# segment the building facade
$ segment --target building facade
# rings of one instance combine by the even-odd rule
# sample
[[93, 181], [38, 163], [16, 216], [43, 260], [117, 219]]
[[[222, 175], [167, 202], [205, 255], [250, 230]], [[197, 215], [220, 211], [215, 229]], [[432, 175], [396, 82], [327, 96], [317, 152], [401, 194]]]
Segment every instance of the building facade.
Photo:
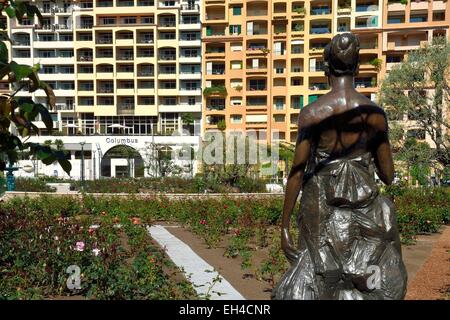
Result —
[[448, 1], [414, 0], [404, 4], [399, 1], [366, 0], [266, 1], [205, 0], [203, 8], [203, 89], [203, 125], [204, 131], [226, 128], [230, 130], [258, 130], [262, 140], [272, 141], [276, 130], [278, 139], [292, 143], [296, 141], [298, 115], [301, 108], [329, 91], [329, 86], [323, 71], [323, 48], [335, 34], [351, 31], [359, 36], [361, 43], [361, 60], [359, 72], [355, 79], [355, 85], [358, 91], [375, 102], [381, 81], [394, 63], [400, 62], [407, 51], [419, 47], [422, 41], [430, 41], [434, 36], [443, 35], [449, 37], [450, 12]]
[[[60, 137], [50, 137], [42, 122], [36, 121], [41, 136], [32, 138], [40, 141], [58, 139], [69, 140], [76, 143], [88, 140], [93, 136], [122, 137], [135, 137], [154, 145], [164, 144], [169, 149], [186, 142], [198, 149], [201, 122], [201, 43], [200, 6], [198, 0], [155, 1], [151, 0], [91, 0], [69, 1], [57, 0], [56, 2], [44, 1], [35, 1], [43, 16], [43, 24], [25, 19], [21, 25], [14, 19], [9, 20], [8, 31], [13, 43], [10, 49], [11, 59], [24, 64], [41, 64], [40, 79], [50, 84], [56, 94], [56, 109], [52, 112], [55, 130]], [[109, 151], [90, 142], [84, 149], [87, 159], [94, 150], [102, 157]], [[46, 103], [45, 93], [40, 90], [32, 94], [35, 102]], [[74, 155], [79, 152], [79, 147], [71, 150], [73, 163], [77, 167], [79, 158]], [[29, 96], [25, 87], [18, 95]], [[79, 171], [74, 169], [75, 177]]]
[[[148, 146], [164, 146], [166, 151], [186, 144], [198, 151], [202, 137], [207, 131], [224, 130], [257, 131], [260, 140], [271, 142], [278, 140], [293, 143], [297, 140], [297, 119], [301, 108], [329, 91], [329, 86], [324, 73], [323, 49], [335, 34], [346, 32], [358, 34], [361, 43], [359, 72], [354, 81], [358, 91], [375, 101], [382, 80], [395, 65], [403, 60], [408, 51], [419, 47], [437, 36], [445, 36], [450, 39], [450, 3], [443, 0], [313, 0], [309, 1], [251, 0], [246, 1], [228, 0], [59, 0], [55, 2], [35, 0], [45, 19], [42, 25], [26, 19], [20, 25], [14, 19], [8, 21], [8, 31], [13, 43], [10, 47], [10, 57], [20, 64], [41, 64], [40, 77], [54, 88], [57, 108], [52, 113], [57, 133], [50, 136], [42, 122], [36, 122], [42, 136], [31, 138], [37, 141], [62, 139], [71, 149], [75, 178], [80, 170], [80, 142], [85, 142], [85, 158], [93, 159], [95, 152], [98, 162], [95, 175], [93, 163], [88, 176], [101, 177], [101, 161], [109, 149], [132, 137], [140, 141], [131, 148], [137, 148], [142, 157], [148, 156]], [[44, 92], [33, 93], [34, 100], [45, 104]], [[414, 122], [405, 115], [404, 119], [414, 132]], [[0, 82], [0, 90], [11, 89]], [[29, 95], [25, 88], [18, 95]], [[106, 139], [119, 143], [106, 143]], [[114, 175], [108, 170], [106, 176]]]

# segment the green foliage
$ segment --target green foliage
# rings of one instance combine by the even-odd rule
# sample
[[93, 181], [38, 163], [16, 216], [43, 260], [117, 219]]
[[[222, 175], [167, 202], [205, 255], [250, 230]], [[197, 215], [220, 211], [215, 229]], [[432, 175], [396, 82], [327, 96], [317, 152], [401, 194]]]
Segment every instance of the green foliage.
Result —
[[226, 123], [224, 119], [220, 119], [222, 120], [219, 120], [217, 124], [217, 128], [221, 131], [225, 131], [226, 129]]
[[203, 90], [203, 94], [206, 96], [216, 95], [225, 96], [227, 95], [227, 91], [225, 87], [226, 86], [211, 86], [213, 87], [208, 87]]
[[418, 180], [421, 185], [427, 185], [430, 172], [430, 165], [432, 158], [432, 151], [428, 143], [424, 142], [419, 142], [414, 138], [407, 138], [404, 143], [403, 147], [400, 149], [396, 155], [396, 159], [403, 161], [407, 166], [409, 170], [411, 175], [414, 179]]
[[[17, 92], [25, 88], [31, 93], [41, 89], [47, 94], [47, 102], [50, 108], [54, 108], [56, 99], [50, 86], [44, 82], [39, 80], [38, 73], [40, 68], [39, 64], [32, 66], [18, 64], [14, 61], [8, 61], [8, 51], [5, 41], [10, 41], [7, 35], [6, 25], [2, 25], [0, 32], [1, 36], [0, 43], [0, 79], [7, 78], [9, 83], [13, 86], [14, 90], [11, 94], [2, 94], [0, 97], [0, 156], [3, 167], [6, 159], [13, 164], [19, 159], [17, 154], [19, 150], [28, 150], [30, 154], [35, 156], [45, 164], [49, 164], [57, 161], [68, 174], [70, 175], [71, 165], [62, 152], [56, 151], [51, 148], [32, 143], [22, 143], [21, 139], [10, 132], [10, 127], [14, 126], [21, 137], [24, 138], [37, 134], [39, 130], [33, 123], [39, 114], [47, 129], [51, 131], [53, 128], [53, 122], [50, 114], [47, 108], [42, 104], [33, 102], [32, 98], [24, 97], [16, 97]], [[36, 6], [24, 1], [20, 1], [6, 0], [0, 4], [0, 13], [5, 12], [10, 19], [15, 19], [20, 23], [24, 16], [31, 18], [37, 16], [39, 21], [42, 22], [42, 16]]]
[[[83, 210], [78, 200], [71, 200], [63, 197], [59, 199], [65, 205], [55, 208], [52, 204], [54, 198], [43, 198], [36, 199], [15, 199], [5, 204], [0, 210], [0, 233], [2, 240], [0, 244], [0, 261], [2, 277], [0, 284], [0, 299], [39, 299], [57, 296], [80, 295], [90, 299], [194, 299], [196, 295], [191, 285], [185, 281], [174, 278], [172, 274], [179, 271], [167, 258], [162, 250], [156, 247], [151, 241], [144, 226], [117, 210], [111, 216], [104, 212], [98, 216], [83, 214]], [[67, 277], [66, 268], [71, 265], [78, 265], [81, 269], [81, 290], [70, 291], [66, 285]], [[79, 241], [85, 245], [82, 251], [75, 250]], [[69, 211], [71, 205], [78, 209]], [[93, 228], [94, 223], [100, 227]], [[93, 250], [98, 249], [97, 256]]]
[[382, 65], [382, 59], [378, 58], [375, 58], [371, 60], [370, 59], [369, 64], [373, 65], [378, 71], [379, 71]]
[[15, 180], [16, 187], [15, 191], [32, 192], [54, 192], [57, 190], [56, 189], [45, 184], [47, 183], [47, 182], [41, 179], [29, 178], [17, 177]]
[[[274, 285], [289, 265], [280, 247], [280, 223], [283, 201], [282, 197], [266, 197], [190, 199], [179, 200], [162, 197], [142, 198], [100, 197], [86, 196], [82, 198], [43, 196], [39, 198], [14, 198], [3, 203], [0, 209], [0, 262], [2, 277], [0, 284], [0, 299], [20, 299], [40, 298], [58, 295], [79, 294], [89, 298], [104, 299], [175, 299], [195, 297], [191, 286], [185, 282], [176, 282], [166, 270], [175, 270], [162, 251], [152, 244], [143, 225], [162, 220], [175, 221], [187, 227], [204, 240], [210, 247], [225, 246], [225, 254], [232, 259], [240, 259], [242, 268], [255, 271], [264, 280]], [[436, 232], [442, 223], [450, 223], [450, 188], [425, 188], [409, 189], [402, 186], [386, 188], [386, 193], [394, 199], [402, 243], [411, 243], [418, 233]], [[70, 293], [66, 288], [67, 275], [64, 270], [71, 264], [78, 264], [82, 270], [82, 290]], [[267, 259], [254, 266], [253, 254], [256, 250], [267, 252]], [[85, 250], [81, 252], [73, 250], [77, 241], [85, 242]], [[92, 255], [92, 248], [100, 248], [100, 256]], [[92, 224], [101, 225], [96, 231], [89, 228]], [[298, 237], [295, 228], [292, 236]], [[117, 223], [121, 224], [122, 228], [117, 228]]]

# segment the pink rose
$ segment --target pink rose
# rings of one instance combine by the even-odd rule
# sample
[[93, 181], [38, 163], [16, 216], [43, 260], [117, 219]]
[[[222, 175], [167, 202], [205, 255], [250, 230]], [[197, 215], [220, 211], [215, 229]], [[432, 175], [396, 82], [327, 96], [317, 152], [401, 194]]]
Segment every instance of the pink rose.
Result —
[[85, 244], [83, 241], [78, 241], [80, 242], [76, 242], [75, 250], [78, 251], [82, 252], [83, 250], [84, 252]]

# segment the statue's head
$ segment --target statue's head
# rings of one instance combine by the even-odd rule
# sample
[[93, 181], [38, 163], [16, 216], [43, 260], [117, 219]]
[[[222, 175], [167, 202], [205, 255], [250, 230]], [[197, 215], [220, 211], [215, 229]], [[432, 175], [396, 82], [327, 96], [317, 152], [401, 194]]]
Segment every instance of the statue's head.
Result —
[[358, 73], [360, 44], [357, 36], [351, 33], [345, 33], [334, 36], [330, 43], [324, 48], [324, 59], [325, 73], [327, 76], [332, 75], [336, 76], [351, 75], [355, 75]]

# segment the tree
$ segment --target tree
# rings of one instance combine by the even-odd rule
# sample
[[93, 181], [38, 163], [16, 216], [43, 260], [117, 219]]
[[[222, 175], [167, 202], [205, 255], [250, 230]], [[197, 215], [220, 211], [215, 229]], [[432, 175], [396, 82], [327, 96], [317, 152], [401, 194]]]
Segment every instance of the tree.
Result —
[[[7, 34], [7, 25], [0, 22], [0, 79], [7, 79], [8, 83], [12, 85], [13, 89], [12, 93], [0, 95], [0, 170], [5, 170], [7, 160], [12, 164], [18, 160], [18, 151], [27, 150], [31, 154], [48, 166], [57, 160], [64, 170], [70, 175], [71, 166], [70, 161], [67, 160], [63, 151], [53, 149], [49, 146], [28, 142], [22, 142], [22, 139], [39, 133], [39, 130], [33, 123], [39, 115], [49, 131], [53, 130], [53, 121], [47, 108], [42, 104], [33, 102], [30, 97], [16, 97], [17, 93], [23, 89], [27, 89], [31, 93], [39, 89], [44, 90], [47, 96], [47, 103], [50, 108], [54, 108], [56, 99], [52, 89], [47, 83], [39, 80], [38, 73], [40, 68], [39, 64], [32, 66], [18, 64], [14, 61], [9, 61], [8, 49], [6, 42], [12, 43]], [[20, 24], [25, 16], [29, 19], [38, 18], [40, 25], [43, 19], [37, 7], [26, 2], [10, 0], [0, 0], [0, 14], [6, 13], [10, 19], [16, 19]], [[14, 132], [18, 132], [17, 136]]]
[[432, 154], [431, 149], [428, 143], [424, 142], [420, 142], [412, 137], [408, 137], [405, 141], [400, 151], [396, 155], [396, 159], [404, 162], [407, 166], [407, 170], [411, 177], [418, 181], [422, 185], [426, 185], [428, 182], [428, 177], [430, 173], [430, 166]]
[[435, 160], [445, 167], [450, 165], [449, 121], [448, 117], [450, 92], [449, 88], [450, 50], [450, 45], [444, 37], [435, 37], [431, 44], [410, 52], [404, 61], [392, 69], [381, 85], [380, 102], [385, 108], [389, 118], [401, 120], [404, 114], [408, 115], [409, 120], [413, 120], [415, 128], [427, 133], [434, 143], [431, 160]]

